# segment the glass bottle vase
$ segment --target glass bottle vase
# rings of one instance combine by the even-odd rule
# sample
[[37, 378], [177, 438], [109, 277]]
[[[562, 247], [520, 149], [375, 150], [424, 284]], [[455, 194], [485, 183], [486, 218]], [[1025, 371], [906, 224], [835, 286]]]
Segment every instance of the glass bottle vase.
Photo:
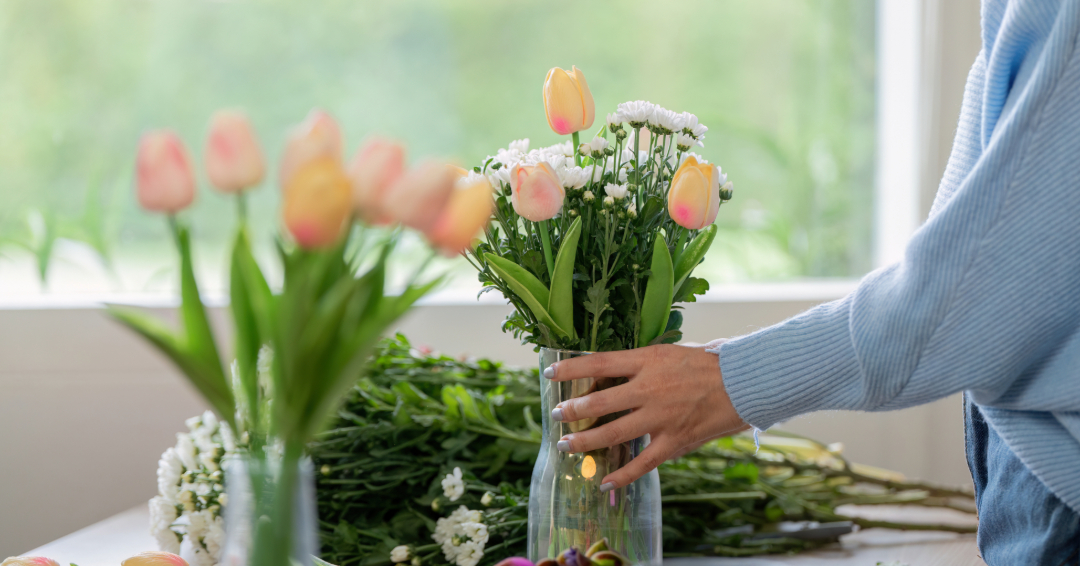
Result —
[[567, 548], [574, 547], [584, 551], [603, 538], [607, 538], [609, 547], [625, 556], [631, 564], [660, 564], [662, 558], [660, 486], [658, 473], [654, 470], [629, 485], [604, 493], [599, 490], [604, 476], [628, 463], [650, 443], [647, 435], [612, 447], [583, 453], [569, 454], [557, 450], [556, 443], [565, 435], [598, 427], [629, 412], [625, 412], [569, 423], [551, 421], [550, 412], [561, 402], [624, 383], [626, 378], [586, 378], [562, 382], [552, 382], [543, 377], [544, 370], [554, 362], [589, 354], [585, 352], [540, 348], [542, 432], [541, 446], [531, 480], [528, 516], [528, 558], [535, 563], [543, 558], [554, 557]]
[[[219, 566], [271, 566], [277, 564], [311, 566], [313, 556], [319, 556], [314, 476], [310, 459], [255, 458], [239, 456], [224, 461], [228, 504], [225, 508], [225, 524], [226, 538], [219, 561]], [[282, 494], [287, 494], [292, 504], [281, 506], [279, 500]], [[287, 545], [276, 533], [287, 532]], [[288, 528], [278, 528], [274, 521], [279, 521]]]

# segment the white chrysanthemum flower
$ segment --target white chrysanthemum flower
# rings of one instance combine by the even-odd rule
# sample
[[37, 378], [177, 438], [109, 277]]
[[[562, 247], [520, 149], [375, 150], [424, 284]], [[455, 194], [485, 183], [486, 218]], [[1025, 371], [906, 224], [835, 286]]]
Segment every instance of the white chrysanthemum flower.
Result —
[[462, 473], [460, 467], [455, 467], [452, 474], [447, 474], [441, 483], [443, 488], [444, 495], [452, 501], [455, 501], [463, 495], [465, 490], [462, 478]]
[[176, 451], [179, 458], [183, 466], [190, 470], [198, 469], [199, 465], [197, 458], [195, 445], [191, 435], [183, 433], [178, 433]]
[[208, 553], [216, 562], [219, 557], [225, 541], [224, 519], [219, 515], [212, 519], [204, 536], [203, 541]]
[[482, 558], [484, 554], [483, 549], [483, 545], [469, 539], [460, 545], [456, 559], [457, 566], [476, 566]]
[[468, 187], [480, 182], [488, 181], [488, 177], [474, 170], [470, 170], [467, 174], [459, 179], [456, 183], [456, 186], [461, 187]]
[[656, 105], [650, 102], [641, 100], [620, 103], [617, 108], [618, 114], [628, 123], [635, 128], [641, 128], [648, 120]]
[[590, 202], [595, 199], [595, 195], [589, 190], [584, 191], [584, 192], [582, 197], [585, 202]]
[[625, 121], [619, 112], [615, 112], [607, 114], [606, 122], [609, 127], [616, 128], [622, 124]]
[[494, 494], [491, 492], [485, 492], [481, 499], [481, 504], [487, 507], [493, 503], [494, 499]]
[[603, 205], [606, 207], [610, 207], [614, 205], [614, 198], [610, 196], [606, 196], [603, 200]]
[[462, 524], [463, 534], [473, 541], [484, 545], [489, 539], [488, 527], [485, 524], [477, 522], [467, 522]]
[[627, 164], [636, 159], [635, 153], [628, 149], [624, 148], [621, 152], [619, 157], [620, 163]]
[[508, 144], [508, 149], [512, 151], [516, 151], [523, 154], [529, 152], [530, 140], [529, 138], [522, 138], [524, 139], [514, 140]]
[[609, 142], [605, 139], [599, 136], [595, 136], [588, 144], [592, 154], [594, 155], [605, 150], [609, 147]]
[[676, 135], [676, 143], [678, 150], [685, 152], [695, 145], [703, 147], [704, 144], [691, 135], [681, 132]]
[[657, 133], [663, 132], [664, 133], [680, 130], [681, 121], [679, 115], [673, 111], [655, 105], [647, 120], [651, 130]]
[[624, 168], [620, 168], [618, 172], [617, 179], [620, 184], [625, 184], [628, 179], [628, 171]]
[[196, 546], [191, 552], [192, 560], [189, 561], [190, 566], [215, 566], [217, 561], [212, 557], [211, 557], [207, 551], [200, 547]]
[[697, 116], [689, 112], [683, 112], [681, 115], [683, 122], [681, 130], [684, 133], [691, 135], [696, 139], [700, 141], [708, 130], [707, 127], [699, 123]]
[[176, 504], [161, 496], [156, 496], [149, 501], [150, 520], [150, 533], [158, 543], [160, 549], [175, 553], [179, 551], [180, 543], [177, 533], [171, 529], [177, 518], [177, 511]]
[[617, 199], [622, 199], [627, 195], [628, 189], [627, 185], [609, 183], [605, 185], [604, 189], [607, 196]]
[[400, 545], [392, 549], [390, 556], [391, 562], [398, 563], [409, 561], [411, 558], [410, 548], [405, 545]]
[[637, 202], [631, 201], [628, 205], [626, 209], [628, 214], [631, 218], [636, 218], [638, 214], [636, 203]]
[[180, 480], [183, 472], [183, 465], [175, 449], [170, 447], [163, 453], [158, 465], [157, 475], [158, 477], [158, 488], [161, 495], [173, 501], [178, 497]]
[[698, 154], [694, 152], [687, 152], [682, 154], [677, 165], [680, 166], [690, 157], [694, 157], [698, 163], [709, 163], [705, 158]]
[[589, 180], [590, 172], [578, 166], [573, 166], [569, 167], [563, 167], [555, 170], [563, 187], [567, 189], [580, 189], [586, 185]]
[[573, 157], [575, 149], [571, 141], [567, 140], [567, 141], [559, 143], [543, 148], [544, 151], [553, 154], [561, 155], [565, 157]]

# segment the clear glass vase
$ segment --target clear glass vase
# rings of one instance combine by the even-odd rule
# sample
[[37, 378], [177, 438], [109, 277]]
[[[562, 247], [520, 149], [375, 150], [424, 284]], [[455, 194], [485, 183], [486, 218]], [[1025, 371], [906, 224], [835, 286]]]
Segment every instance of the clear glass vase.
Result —
[[[219, 561], [219, 566], [243, 566], [312, 565], [312, 556], [317, 556], [319, 551], [314, 476], [310, 459], [291, 460], [290, 464], [281, 458], [255, 458], [238, 456], [224, 461], [228, 502], [225, 508], [225, 524], [226, 538]], [[280, 504], [281, 494], [289, 494], [290, 501], [284, 505]]]
[[534, 563], [543, 558], [554, 557], [567, 548], [575, 547], [583, 551], [605, 537], [611, 549], [619, 552], [633, 564], [660, 564], [662, 559], [661, 512], [659, 476], [655, 470], [627, 486], [603, 493], [598, 489], [607, 474], [623, 466], [645, 449], [649, 442], [648, 435], [608, 448], [584, 453], [570, 454], [557, 451], [556, 444], [562, 436], [600, 426], [621, 416], [626, 412], [570, 423], [551, 421], [550, 412], [561, 402], [621, 384], [626, 378], [587, 378], [563, 382], [551, 382], [543, 377], [543, 371], [554, 362], [588, 354], [584, 352], [542, 348], [540, 354], [540, 379], [543, 429], [541, 446], [531, 480], [528, 516], [528, 558]]

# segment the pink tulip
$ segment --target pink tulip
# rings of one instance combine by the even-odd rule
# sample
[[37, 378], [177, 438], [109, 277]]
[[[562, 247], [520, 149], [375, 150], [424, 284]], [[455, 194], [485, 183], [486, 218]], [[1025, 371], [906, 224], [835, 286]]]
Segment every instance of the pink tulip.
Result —
[[305, 120], [291, 132], [281, 159], [278, 181], [282, 188], [286, 187], [294, 174], [305, 164], [318, 158], [325, 157], [341, 162], [343, 158], [343, 143], [340, 129], [332, 117], [322, 110], [313, 109]]
[[668, 208], [671, 218], [678, 224], [688, 229], [697, 230], [710, 225], [715, 221], [720, 203], [719, 169], [714, 165], [706, 163], [698, 163], [695, 157], [689, 156], [679, 168], [672, 179], [668, 197]]
[[184, 209], [193, 202], [195, 194], [195, 181], [187, 152], [181, 140], [175, 133], [165, 130], [159, 130], [146, 133], [139, 142], [136, 165], [136, 185], [137, 197], [141, 206], [148, 211], [161, 212], [172, 214]]
[[526, 558], [520, 557], [510, 557], [503, 560], [496, 564], [496, 566], [534, 566], [533, 563]]
[[184, 559], [177, 555], [166, 552], [158, 551], [148, 551], [129, 558], [121, 562], [121, 566], [188, 566], [188, 564]]
[[466, 180], [463, 185], [460, 181], [452, 192], [448, 204], [426, 235], [430, 242], [448, 256], [456, 255], [468, 247], [475, 236], [489, 221], [494, 207], [493, 190], [486, 177], [478, 176], [478, 178]]
[[266, 167], [264, 157], [256, 136], [246, 116], [236, 111], [223, 110], [215, 113], [211, 119], [204, 159], [208, 177], [212, 185], [223, 193], [235, 193], [258, 184], [264, 179]]
[[387, 224], [391, 220], [383, 210], [383, 203], [388, 193], [388, 189], [404, 174], [405, 160], [405, 150], [402, 145], [374, 137], [362, 147], [349, 165], [348, 173], [353, 185], [353, 204], [356, 214], [364, 221], [374, 224]]
[[384, 202], [384, 211], [392, 220], [426, 233], [431, 230], [449, 201], [456, 181], [460, 177], [456, 169], [461, 169], [443, 163], [428, 161], [407, 172], [389, 190]]
[[4, 560], [0, 565], [1, 566], [60, 566], [57, 562], [51, 559], [44, 557], [20, 556], [22, 557], [10, 557]]
[[517, 165], [511, 170], [512, 202], [514, 210], [521, 216], [529, 220], [537, 222], [553, 218], [561, 209], [565, 195], [565, 191], [558, 176], [550, 165], [544, 161], [535, 166], [527, 166]]
[[351, 185], [339, 162], [327, 157], [323, 157], [306, 163], [294, 174], [286, 187], [283, 213], [286, 227], [300, 246], [306, 249], [317, 249], [330, 247], [337, 243], [344, 233], [351, 210]]
[[558, 135], [565, 135], [591, 128], [595, 117], [595, 105], [583, 73], [575, 65], [570, 73], [558, 67], [551, 69], [547, 75], [543, 89], [543, 96], [546, 115], [550, 126]]

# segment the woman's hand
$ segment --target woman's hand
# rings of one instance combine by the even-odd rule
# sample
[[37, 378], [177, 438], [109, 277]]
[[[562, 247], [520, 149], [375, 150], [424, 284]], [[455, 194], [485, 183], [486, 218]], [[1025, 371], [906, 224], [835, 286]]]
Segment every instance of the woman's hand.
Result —
[[615, 445], [647, 434], [651, 434], [651, 444], [627, 465], [605, 477], [601, 489], [605, 491], [627, 485], [660, 465], [664, 461], [681, 455], [712, 439], [730, 435], [748, 428], [735, 411], [724, 387], [717, 354], [707, 352], [706, 348], [718, 345], [718, 340], [703, 347], [660, 345], [626, 351], [599, 353], [558, 362], [545, 370], [544, 376], [555, 381], [592, 377], [627, 377], [627, 383], [561, 403], [552, 413], [552, 420], [569, 422], [632, 409], [631, 413], [597, 428], [565, 436], [558, 442], [558, 449], [567, 452], [585, 452]]

